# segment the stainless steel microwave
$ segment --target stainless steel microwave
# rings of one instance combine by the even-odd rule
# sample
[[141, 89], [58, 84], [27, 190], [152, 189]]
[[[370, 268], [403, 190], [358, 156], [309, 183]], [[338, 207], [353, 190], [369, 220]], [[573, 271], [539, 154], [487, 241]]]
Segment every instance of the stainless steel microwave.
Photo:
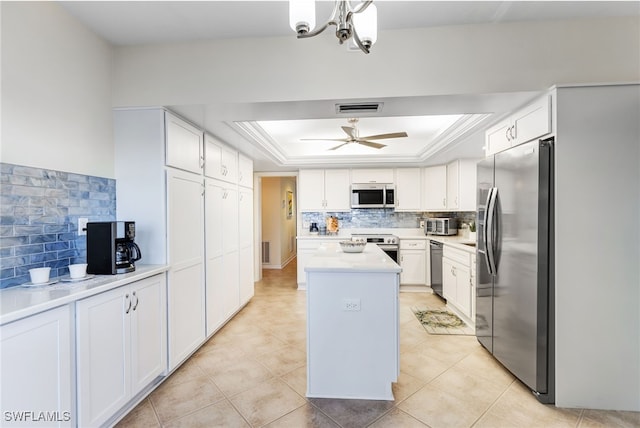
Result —
[[391, 184], [370, 183], [372, 184], [352, 184], [351, 189], [351, 208], [395, 208], [395, 186]]
[[456, 219], [446, 218], [428, 218], [425, 224], [425, 234], [430, 235], [442, 235], [446, 236], [451, 235], [457, 235], [457, 223]]

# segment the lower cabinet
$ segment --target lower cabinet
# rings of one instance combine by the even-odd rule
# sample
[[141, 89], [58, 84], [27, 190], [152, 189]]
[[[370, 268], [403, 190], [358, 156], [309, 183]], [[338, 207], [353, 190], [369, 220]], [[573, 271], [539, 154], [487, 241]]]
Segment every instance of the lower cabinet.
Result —
[[1, 393], [2, 427], [68, 427], [75, 426], [72, 392], [72, 332], [69, 306], [64, 306], [3, 325], [0, 329], [0, 346], [2, 350], [1, 367]]
[[443, 296], [447, 300], [447, 304], [452, 306], [460, 312], [468, 321], [472, 321], [472, 296], [471, 259], [471, 254], [445, 245], [443, 251]]
[[77, 402], [78, 426], [90, 427], [103, 425], [137, 394], [156, 378], [165, 374], [167, 370], [167, 356], [166, 279], [163, 273], [76, 302], [77, 368]]
[[305, 266], [313, 255], [320, 247], [324, 242], [330, 242], [330, 240], [324, 240], [316, 238], [305, 239], [303, 238], [298, 238], [297, 245], [297, 281], [299, 290], [306, 290], [306, 277]]
[[400, 276], [400, 284], [426, 285], [426, 245], [427, 241], [424, 239], [401, 239], [399, 248], [400, 254], [400, 265], [402, 269]]

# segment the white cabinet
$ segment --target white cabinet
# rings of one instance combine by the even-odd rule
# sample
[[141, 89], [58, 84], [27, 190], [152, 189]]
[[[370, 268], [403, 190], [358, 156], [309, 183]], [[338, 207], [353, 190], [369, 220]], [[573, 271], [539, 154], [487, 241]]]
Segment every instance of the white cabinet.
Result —
[[551, 132], [552, 128], [551, 119], [551, 95], [546, 95], [531, 104], [513, 114], [509, 117], [490, 128], [486, 131], [485, 138], [485, 152], [487, 156], [534, 139], [542, 136]]
[[99, 426], [104, 424], [133, 397], [156, 378], [166, 373], [167, 368], [166, 327], [166, 284], [164, 275], [157, 275], [146, 279], [78, 301], [76, 306], [78, 426]]
[[[0, 407], [2, 412], [2, 427], [18, 427], [47, 426], [67, 427], [76, 426], [74, 418], [71, 357], [72, 351], [72, 332], [69, 306], [64, 306], [0, 326], [0, 341], [2, 353], [0, 364], [2, 374]], [[26, 411], [41, 412], [56, 412], [57, 421], [48, 423], [31, 421], [17, 422], [19, 416], [12, 416]]]
[[447, 203], [447, 209], [453, 211], [475, 211], [477, 206], [476, 199], [476, 184], [477, 180], [476, 165], [477, 160], [462, 159], [451, 162], [447, 166], [447, 181], [446, 183], [447, 195], [446, 199]]
[[437, 166], [429, 167], [423, 169], [423, 205], [422, 209], [426, 211], [441, 211], [447, 209], [447, 169], [446, 165], [441, 165]]
[[351, 169], [351, 183], [383, 183], [385, 184], [394, 183], [394, 169]]
[[349, 170], [345, 169], [337, 169], [333, 170], [299, 170], [299, 190], [298, 194], [300, 211], [350, 211], [350, 191]]
[[239, 174], [238, 169], [238, 161], [239, 157], [238, 152], [227, 146], [210, 135], [206, 133], [205, 138], [205, 162], [204, 171], [206, 176], [233, 183], [237, 183]]
[[243, 187], [253, 188], [253, 161], [249, 158], [239, 153], [238, 160], [238, 184]]
[[168, 261], [170, 265], [168, 274], [169, 358], [170, 369], [174, 368], [192, 353], [205, 339], [204, 226], [204, 184], [201, 176], [167, 168], [168, 246]]
[[204, 161], [202, 144], [203, 140], [203, 132], [185, 121], [168, 112], [165, 112], [166, 140], [166, 165], [196, 173], [201, 173]]
[[426, 256], [427, 240], [423, 239], [401, 239], [399, 248], [400, 264], [402, 271], [400, 275], [400, 284], [409, 284], [426, 285]]
[[254, 296], [254, 281], [252, 269], [245, 269], [245, 265], [253, 263], [253, 228], [244, 226], [253, 224], [253, 191], [241, 188], [239, 192], [238, 214], [239, 222], [239, 260], [242, 261], [239, 273], [239, 283], [240, 305], [247, 303]]
[[472, 292], [473, 290], [471, 276], [471, 254], [467, 252], [445, 245], [443, 249], [443, 296], [447, 300], [447, 304], [451, 306], [469, 322], [473, 325], [472, 312]]
[[395, 211], [420, 211], [422, 206], [422, 189], [421, 168], [398, 168], [396, 171], [396, 204]]
[[312, 238], [307, 238], [299, 237], [297, 243], [297, 281], [299, 290], [306, 290], [306, 274], [304, 270], [308, 262], [313, 255], [320, 247], [324, 243], [331, 242], [335, 242], [335, 240]]

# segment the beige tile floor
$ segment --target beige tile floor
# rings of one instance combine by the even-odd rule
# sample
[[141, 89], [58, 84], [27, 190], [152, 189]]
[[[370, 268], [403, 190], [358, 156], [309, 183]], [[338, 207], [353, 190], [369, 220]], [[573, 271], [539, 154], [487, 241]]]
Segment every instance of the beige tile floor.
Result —
[[393, 388], [395, 401], [306, 399], [305, 308], [305, 293], [296, 290], [296, 265], [292, 263], [282, 270], [264, 270], [264, 279], [256, 284], [255, 296], [248, 305], [158, 388], [119, 423], [118, 427], [371, 427], [639, 427], [640, 413], [563, 409], [538, 403], [528, 390], [488, 354], [472, 336], [428, 335], [409, 308], [424, 305], [443, 305], [436, 296], [425, 293], [400, 293], [401, 350], [401, 375]]

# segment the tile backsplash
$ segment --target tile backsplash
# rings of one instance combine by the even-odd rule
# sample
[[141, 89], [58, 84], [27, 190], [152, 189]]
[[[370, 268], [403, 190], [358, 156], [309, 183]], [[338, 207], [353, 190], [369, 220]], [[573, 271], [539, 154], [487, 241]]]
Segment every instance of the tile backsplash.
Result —
[[0, 164], [0, 288], [15, 286], [29, 281], [29, 268], [48, 266], [52, 268], [50, 276], [55, 277], [68, 274], [68, 264], [86, 261], [86, 237], [77, 235], [78, 218], [87, 218], [91, 221], [110, 221], [116, 219], [116, 180], [4, 163]]
[[358, 228], [419, 228], [420, 221], [428, 217], [450, 217], [457, 218], [459, 223], [468, 223], [475, 219], [475, 212], [439, 212], [435, 213], [423, 212], [397, 212], [392, 209], [353, 209], [349, 212], [302, 212], [303, 229], [307, 224], [317, 221], [318, 225], [325, 224], [326, 217], [330, 216], [334, 216], [338, 218], [341, 229]]

